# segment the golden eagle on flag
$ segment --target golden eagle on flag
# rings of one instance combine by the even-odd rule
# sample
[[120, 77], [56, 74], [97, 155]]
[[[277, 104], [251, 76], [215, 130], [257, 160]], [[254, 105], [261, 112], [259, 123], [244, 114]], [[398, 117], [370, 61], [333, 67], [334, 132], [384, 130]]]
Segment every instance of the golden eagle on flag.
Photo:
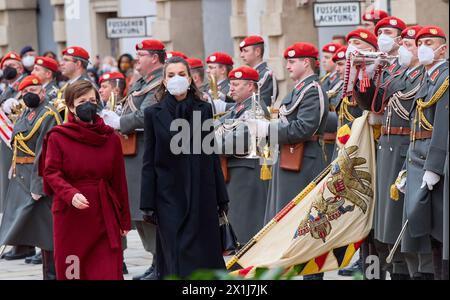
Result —
[[298, 195], [234, 256], [227, 263], [228, 270], [237, 264], [241, 269], [234, 273], [251, 279], [257, 268], [284, 268], [286, 273], [294, 271], [297, 275], [306, 275], [338, 269], [347, 266], [353, 255], [370, 232], [372, 225], [375, 203], [374, 194], [376, 181], [375, 170], [375, 152], [373, 132], [372, 128], [367, 121], [368, 115], [366, 111], [363, 116], [353, 121], [351, 125], [346, 127], [345, 133], [346, 137], [344, 145], [338, 142], [341, 147], [337, 159]]

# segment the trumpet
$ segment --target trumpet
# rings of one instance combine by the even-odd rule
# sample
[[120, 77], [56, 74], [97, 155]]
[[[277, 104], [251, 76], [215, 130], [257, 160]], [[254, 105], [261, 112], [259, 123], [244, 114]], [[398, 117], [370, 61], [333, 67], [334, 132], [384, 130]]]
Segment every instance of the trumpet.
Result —
[[210, 88], [212, 99], [212, 100], [216, 100], [219, 99], [219, 92], [218, 87], [217, 80], [214, 75], [211, 75], [209, 76]]
[[382, 52], [373, 52], [363, 51], [359, 51], [356, 53], [352, 53], [350, 57], [351, 63], [356, 66], [363, 65], [363, 64], [367, 65], [371, 65], [377, 63], [382, 65], [384, 66], [389, 65], [399, 56], [390, 56]]
[[23, 101], [24, 100], [19, 100], [19, 104], [15, 105], [11, 107], [11, 114], [8, 115], [9, 119], [14, 123], [20, 116], [23, 112], [25, 110], [26, 106]]

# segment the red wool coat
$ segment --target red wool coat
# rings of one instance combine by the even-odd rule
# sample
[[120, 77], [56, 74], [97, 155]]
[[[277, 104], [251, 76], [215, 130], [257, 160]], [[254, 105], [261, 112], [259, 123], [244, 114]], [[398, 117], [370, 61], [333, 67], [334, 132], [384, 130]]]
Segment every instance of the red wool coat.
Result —
[[[110, 127], [105, 125], [102, 119], [97, 117], [93, 125], [75, 121], [72, 116], [68, 123], [53, 128], [46, 137], [43, 147], [40, 169], [43, 175], [45, 193], [54, 196], [52, 210], [54, 221], [54, 253], [57, 279], [110, 280], [123, 279], [122, 268], [122, 254], [120, 230], [131, 230], [131, 220], [128, 201], [128, 196], [123, 157], [119, 138]], [[82, 210], [76, 208], [71, 204], [73, 196], [78, 193], [84, 195], [89, 203], [89, 208]]]

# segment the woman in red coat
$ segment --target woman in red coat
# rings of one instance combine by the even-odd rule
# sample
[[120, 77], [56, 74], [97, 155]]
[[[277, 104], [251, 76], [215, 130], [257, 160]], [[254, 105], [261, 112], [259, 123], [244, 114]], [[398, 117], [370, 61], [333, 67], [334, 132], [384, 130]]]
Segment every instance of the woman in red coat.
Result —
[[47, 135], [43, 146], [41, 171], [43, 175], [46, 194], [54, 196], [52, 210], [54, 221], [54, 252], [57, 279], [108, 280], [116, 280], [123, 279], [121, 237], [126, 235], [131, 228], [131, 224], [123, 158], [120, 141], [112, 128], [104, 124], [103, 120], [96, 115], [97, 105], [99, 98], [98, 92], [89, 81], [78, 81], [67, 88], [65, 94], [66, 103], [69, 109], [69, 122], [53, 128]]

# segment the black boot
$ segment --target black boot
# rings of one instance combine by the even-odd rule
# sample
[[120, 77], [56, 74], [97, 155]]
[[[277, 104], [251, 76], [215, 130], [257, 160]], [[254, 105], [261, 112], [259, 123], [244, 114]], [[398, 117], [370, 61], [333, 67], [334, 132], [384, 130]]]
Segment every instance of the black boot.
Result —
[[152, 264], [143, 274], [136, 276], [133, 277], [133, 280], [141, 280], [145, 277], [146, 277], [154, 272], [156, 268], [154, 268], [156, 267]]
[[56, 280], [56, 274], [54, 260], [53, 251], [50, 251], [42, 250], [43, 271], [43, 280]]
[[32, 256], [31, 261], [30, 263], [36, 265], [42, 264], [43, 263], [42, 259], [42, 255], [41, 253], [43, 252], [39, 251], [36, 255]]
[[36, 254], [35, 248], [32, 246], [14, 246], [11, 250], [4, 254], [0, 257], [6, 260], [13, 260], [24, 259], [30, 256], [32, 256]]

